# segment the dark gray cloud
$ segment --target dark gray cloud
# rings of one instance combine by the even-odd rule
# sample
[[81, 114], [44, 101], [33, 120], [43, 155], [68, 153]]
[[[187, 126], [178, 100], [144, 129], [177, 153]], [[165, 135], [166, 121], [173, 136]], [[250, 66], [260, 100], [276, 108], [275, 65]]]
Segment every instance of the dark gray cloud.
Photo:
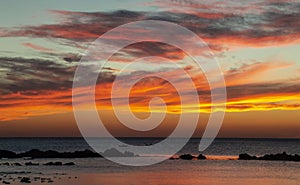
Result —
[[264, 97], [274, 96], [287, 95], [291, 95], [300, 93], [300, 85], [288, 83], [286, 82], [279, 82], [277, 83], [259, 83], [251, 84], [235, 85], [227, 87], [227, 91], [228, 99], [232, 100], [239, 99], [244, 99], [245, 97], [250, 98], [257, 97], [261, 97], [266, 96]]
[[[243, 9], [242, 13], [233, 12], [222, 10], [228, 6], [233, 7], [237, 6], [246, 7], [243, 3], [224, 5], [225, 7], [219, 11], [220, 7], [208, 6], [211, 3], [192, 1], [188, 5], [188, 11], [172, 11], [172, 6], [169, 11], [147, 12], [138, 12], [123, 10], [108, 12], [84, 12], [52, 11], [61, 16], [63, 21], [57, 24], [48, 24], [37, 26], [29, 26], [6, 29], [1, 29], [0, 33], [0, 37], [20, 37], [49, 38], [62, 44], [77, 48], [86, 49], [89, 44], [104, 33], [120, 25], [134, 21], [143, 20], [163, 20], [179, 24], [191, 30], [197, 34], [207, 42], [213, 51], [218, 54], [230, 47], [231, 41], [242, 44], [257, 46], [274, 45], [285, 44], [299, 40], [300, 30], [300, 3], [296, 1], [291, 1], [287, 2], [281, 1], [260, 1], [248, 4], [250, 10], [255, 4], [255, 9], [259, 8], [259, 12]], [[143, 42], [135, 44], [122, 50], [122, 52], [115, 54], [113, 59], [125, 62], [139, 57], [148, 56], [160, 56], [175, 60], [181, 59], [185, 56], [181, 50], [165, 44], [157, 44]], [[72, 63], [80, 60], [80, 56], [76, 54], [65, 54], [61, 59]], [[185, 8], [181, 1], [174, 1], [170, 6], [176, 5]], [[202, 16], [203, 11], [205, 13], [217, 13], [218, 17], [210, 16]], [[180, 36], [174, 34], [174, 38], [180, 39]]]
[[[0, 95], [18, 93], [22, 95], [29, 95], [27, 96], [42, 94], [48, 91], [66, 91], [72, 88], [74, 74], [76, 69], [77, 65], [76, 63], [71, 65], [67, 62], [63, 63], [55, 61], [42, 59], [16, 58], [0, 57], [0, 75], [1, 79], [0, 84]], [[103, 72], [99, 75], [100, 83], [108, 82], [112, 82], [114, 78], [112, 68], [105, 68], [105, 72]]]
[[[226, 37], [233, 37], [239, 40], [260, 39], [272, 37], [285, 36], [295, 37], [299, 35], [300, 29], [299, 17], [300, 17], [300, 2], [271, 2], [269, 3], [264, 3], [260, 13], [254, 13], [234, 14], [227, 13], [216, 18], [204, 17], [194, 13], [186, 13], [168, 11], [160, 12], [137, 12], [122, 10], [111, 12], [80, 12], [54, 11], [65, 18], [64, 23], [36, 26], [29, 26], [3, 31], [2, 36], [17, 36], [42, 37], [61, 38], [78, 42], [91, 41], [97, 38], [104, 33], [117, 26], [134, 21], [143, 20], [162, 20], [177, 23], [188, 28], [199, 35], [203, 38], [216, 39]], [[262, 42], [267, 42], [267, 40], [262, 40]], [[258, 40], [254, 40], [256, 43]], [[282, 42], [283, 40], [277, 41]]]
[[27, 93], [31, 94], [39, 91], [46, 90], [64, 90], [71, 87], [72, 83], [72, 76], [75, 70], [74, 66], [67, 67], [67, 66], [54, 62], [50, 60], [39, 59], [13, 58], [0, 57], [0, 67], [3, 72], [1, 74], [1, 94], [14, 93], [18, 92], [23, 93]]

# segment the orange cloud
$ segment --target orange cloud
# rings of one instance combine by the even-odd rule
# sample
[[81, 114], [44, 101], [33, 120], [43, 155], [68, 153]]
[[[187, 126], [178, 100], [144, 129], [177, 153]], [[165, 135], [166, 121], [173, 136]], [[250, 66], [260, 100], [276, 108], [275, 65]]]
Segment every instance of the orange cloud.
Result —
[[[227, 107], [227, 112], [261, 111], [276, 110], [300, 110], [300, 85], [285, 83], [238, 84], [237, 79], [242, 78], [238, 75], [229, 75], [231, 79], [235, 79], [236, 86], [234, 83], [227, 87], [228, 98]], [[0, 111], [0, 120], [5, 121], [9, 120], [24, 119], [34, 116], [45, 115], [68, 112], [72, 111], [72, 89], [66, 89], [64, 90], [45, 90], [20, 92], [1, 96]], [[149, 101], [154, 97], [159, 97], [163, 98], [167, 105], [167, 112], [176, 114], [181, 113], [182, 106], [189, 112], [203, 112], [210, 113], [211, 107], [209, 89], [203, 81], [194, 81], [198, 90], [200, 103], [200, 110], [196, 107], [199, 105], [192, 101], [187, 104], [181, 105], [179, 96], [176, 90], [172, 85], [161, 79], [157, 78], [146, 79], [141, 81], [132, 88], [129, 99], [132, 112], [149, 112]], [[107, 81], [101, 82], [101, 79], [96, 87], [96, 100], [99, 110], [112, 110], [111, 98], [111, 90], [113, 81]], [[117, 108], [122, 109], [122, 104], [128, 97], [124, 96], [112, 97], [121, 104]], [[176, 70], [167, 72], [169, 76], [173, 76], [177, 74]], [[84, 87], [82, 90], [82, 102], [85, 102]], [[160, 106], [156, 106], [154, 112], [161, 112]], [[130, 80], [130, 76], [122, 78], [125, 80]], [[189, 89], [186, 89], [186, 96], [189, 96]], [[184, 80], [178, 84], [185, 85]], [[241, 67], [242, 71], [246, 67]], [[267, 67], [262, 70], [270, 69]], [[120, 91], [124, 91], [121, 87]], [[186, 69], [191, 70], [191, 68]], [[218, 106], [217, 104], [213, 106]]]

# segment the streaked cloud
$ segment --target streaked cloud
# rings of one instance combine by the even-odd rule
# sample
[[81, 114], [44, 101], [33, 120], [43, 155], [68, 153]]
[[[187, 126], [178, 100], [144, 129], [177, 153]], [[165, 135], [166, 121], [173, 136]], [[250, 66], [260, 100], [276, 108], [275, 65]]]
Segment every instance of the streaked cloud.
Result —
[[[0, 105], [2, 114], [0, 120], [23, 119], [32, 116], [67, 112], [72, 110], [72, 82], [76, 64], [64, 61], [63, 63], [40, 59], [10, 58], [0, 58], [1, 64], [1, 101]], [[261, 110], [295, 110], [299, 109], [300, 100], [299, 93], [300, 91], [299, 80], [287, 82], [283, 81], [273, 82], [260, 82], [254, 83], [251, 79], [243, 81], [240, 79], [247, 79], [243, 75], [253, 78], [257, 75], [275, 69], [289, 66], [290, 64], [279, 63], [275, 66], [270, 63], [254, 63], [251, 65], [245, 65], [225, 72], [225, 80], [230, 82], [227, 87], [228, 95], [228, 111], [234, 112], [238, 111]], [[185, 105], [181, 105], [177, 91], [167, 81], [156, 78], [151, 79], [147, 78], [138, 83], [131, 91], [130, 101], [134, 111], [141, 112], [147, 112], [149, 100], [154, 97], [158, 96], [164, 99], [169, 107], [170, 113], [175, 113], [180, 110], [180, 106], [185, 106], [192, 112], [197, 111], [193, 102]], [[115, 79], [116, 71], [112, 68], [107, 67], [104, 72], [100, 74], [96, 90], [96, 100], [101, 109], [111, 109], [111, 89]], [[200, 102], [201, 111], [210, 112], [210, 93], [209, 88], [204, 76], [193, 72], [193, 67], [189, 66], [184, 69], [192, 76], [198, 91]], [[169, 78], [175, 78], [181, 86], [185, 87], [186, 81], [179, 76], [177, 71], [173, 69], [166, 69], [162, 71], [153, 71], [152, 74], [162, 73]], [[138, 79], [140, 75], [150, 72], [144, 71], [137, 71], [123, 75], [122, 80], [127, 81]], [[113, 97], [116, 101], [122, 102], [129, 97], [125, 96]], [[185, 96], [189, 96], [190, 90], [191, 89], [187, 88], [183, 91]], [[121, 87], [120, 91], [124, 91]]]
[[[193, 31], [206, 41], [211, 49], [217, 56], [222, 57], [222, 53], [227, 51], [250, 47], [279, 47], [283, 45], [295, 45], [300, 43], [300, 3], [296, 1], [264, 1], [260, 0], [250, 1], [221, 1], [217, 0], [209, 1], [155, 1], [150, 5], [158, 7], [158, 11], [134, 11], [120, 10], [108, 12], [80, 12], [56, 10], [51, 10], [52, 14], [58, 15], [60, 22], [31, 26], [31, 25], [7, 28], [0, 28], [0, 38], [28, 38], [34, 40], [21, 42], [24, 47], [31, 49], [38, 53], [30, 58], [22, 57], [12, 57], [4, 51], [0, 57], [0, 87], [1, 100], [0, 107], [1, 111], [0, 120], [24, 119], [33, 116], [59, 113], [71, 111], [71, 96], [73, 76], [80, 58], [84, 55], [84, 51], [91, 42], [107, 31], [120, 25], [134, 21], [143, 20], [158, 20], [167, 21], [179, 24]], [[275, 60], [257, 61], [238, 61], [239, 65], [231, 64], [229, 69], [223, 71], [227, 85], [228, 95], [228, 111], [235, 112], [257, 110], [299, 110], [300, 100], [299, 71], [296, 67], [296, 61], [289, 61], [279, 58]], [[104, 71], [99, 77], [96, 94], [98, 104], [107, 109], [111, 109], [110, 91], [117, 73], [125, 64], [137, 58], [148, 56], [158, 56], [170, 59], [181, 64], [185, 62], [186, 54], [178, 48], [162, 43], [141, 42], [124, 48], [111, 57], [111, 65], [105, 66]], [[164, 80], [154, 78], [141, 81], [132, 89], [131, 100], [134, 111], [140, 112], [147, 111], [149, 101], [154, 95], [164, 98], [170, 107], [170, 112], [175, 113], [180, 106], [180, 100], [175, 89]], [[209, 87], [204, 75], [192, 65], [181, 65], [184, 69], [193, 79], [199, 95], [202, 111], [209, 112], [211, 107]], [[128, 81], [138, 78], [140, 74], [151, 73], [155, 74], [163, 73], [170, 78], [174, 78], [185, 87], [185, 82], [175, 69], [166, 66], [150, 67], [145, 64], [141, 70], [127, 72], [122, 80]], [[272, 75], [274, 71], [286, 70], [294, 67], [298, 73], [293, 79], [277, 78], [273, 80]], [[35, 44], [34, 39], [41, 38], [49, 42], [53, 42], [69, 48], [65, 51], [55, 50], [45, 45]], [[185, 106], [190, 107], [191, 112], [196, 111], [194, 101]], [[136, 30], [137, 35], [142, 38], [146, 30]], [[126, 39], [122, 33], [117, 37], [109, 38], [113, 40]], [[118, 101], [123, 102], [126, 96], [114, 97]], [[179, 35], [171, 35], [175, 38], [185, 40]], [[190, 90], [185, 88], [185, 95], [189, 96]], [[95, 68], [93, 72], [98, 72]]]
[[[10, 29], [2, 29], [0, 36], [4, 37], [17, 36], [35, 37], [58, 38], [76, 41], [92, 41], [107, 31], [120, 25], [134, 21], [143, 20], [162, 20], [176, 23], [188, 28], [213, 45], [221, 45], [225, 42], [232, 42], [236, 44], [250, 46], [266, 46], [275, 44], [278, 45], [284, 44], [299, 43], [300, 26], [298, 19], [300, 15], [300, 9], [299, 2], [295, 1], [286, 2], [284, 1], [273, 2], [265, 1], [249, 1], [241, 3], [236, 1], [230, 2], [175, 1], [158, 1], [158, 5], [162, 4], [162, 7], [169, 7], [165, 10], [156, 12], [136, 12], [123, 10], [111, 12], [81, 12], [59, 11], [52, 11], [53, 13], [61, 15], [64, 20], [58, 24], [48, 24], [37, 26], [28, 26]], [[186, 8], [190, 10], [194, 8], [197, 13], [184, 11]], [[172, 11], [179, 6], [183, 11]], [[225, 16], [217, 15], [213, 16], [214, 11]], [[235, 9], [239, 11], [239, 13], [235, 13]], [[238, 8], [244, 7], [243, 10]], [[183, 2], [185, 6], [181, 6]]]

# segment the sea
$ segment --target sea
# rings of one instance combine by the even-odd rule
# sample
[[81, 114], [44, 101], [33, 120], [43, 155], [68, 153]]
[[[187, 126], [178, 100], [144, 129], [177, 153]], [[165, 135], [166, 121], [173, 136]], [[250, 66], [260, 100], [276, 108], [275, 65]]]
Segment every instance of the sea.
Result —
[[[165, 160], [156, 164], [145, 166], [131, 166], [121, 165], [104, 158], [64, 159], [0, 159], [0, 183], [21, 184], [21, 179], [25, 177], [30, 179], [30, 184], [40, 184], [47, 183], [63, 185], [65, 184], [84, 185], [241, 185], [300, 185], [300, 162], [286, 161], [245, 161], [237, 160], [238, 155], [242, 153], [247, 153], [252, 155], [261, 156], [267, 154], [273, 154], [285, 152], [289, 154], [300, 154], [300, 139], [290, 139], [218, 138], [204, 151], [198, 152], [200, 138], [193, 138], [175, 155], [188, 154], [198, 155], [200, 153], [204, 154], [208, 160]], [[86, 149], [93, 150], [83, 138], [0, 138], [0, 150], [7, 150], [17, 152], [24, 152], [32, 149], [47, 150], [52, 150], [62, 152], [82, 151]], [[128, 145], [141, 146], [145, 145], [150, 146], [160, 142], [165, 138], [118, 138], [118, 140], [124, 143], [121, 147], [125, 150]], [[58, 161], [63, 163], [74, 162], [74, 166], [50, 166], [42, 165], [48, 162], [56, 162]], [[94, 143], [109, 144], [109, 139], [101, 138], [94, 138]], [[25, 166], [25, 162], [31, 162], [40, 165]], [[147, 157], [141, 150], [140, 156]], [[165, 154], [168, 149], [168, 145], [163, 152]], [[177, 138], [179, 142], [182, 138]]]

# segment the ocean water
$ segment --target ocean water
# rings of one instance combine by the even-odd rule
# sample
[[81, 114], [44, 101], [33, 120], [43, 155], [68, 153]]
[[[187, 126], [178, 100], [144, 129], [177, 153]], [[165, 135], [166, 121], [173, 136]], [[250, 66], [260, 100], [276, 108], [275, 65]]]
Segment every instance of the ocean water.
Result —
[[[290, 154], [300, 154], [300, 139], [238, 139], [222, 138], [218, 138], [204, 151], [200, 153], [207, 155], [218, 155], [222, 156], [224, 155], [233, 156], [238, 155], [241, 153], [248, 153], [254, 155], [261, 155], [273, 153], [279, 153], [286, 152]], [[16, 152], [22, 152], [27, 151], [31, 149], [50, 150], [61, 151], [61, 152], [68, 151], [72, 151], [90, 149], [91, 151], [91, 148], [83, 138], [0, 138], [0, 149], [4, 150], [8, 150]], [[132, 144], [133, 145], [149, 145], [157, 143], [163, 139], [159, 138], [120, 138], [121, 141], [124, 142], [124, 150], [126, 150], [126, 145]], [[197, 154], [199, 153], [198, 149], [200, 138], [193, 138], [177, 153], [179, 154], [186, 153]], [[94, 138], [94, 143], [110, 145], [110, 139], [104, 139], [106, 138], [98, 139]], [[176, 143], [176, 138], [173, 142]]]
[[[0, 165], [0, 183], [4, 180], [12, 184], [20, 184], [20, 178], [27, 177], [31, 179], [31, 184], [47, 184], [48, 180], [42, 183], [41, 178], [50, 179], [51, 184], [60, 185], [70, 184], [75, 185], [183, 185], [254, 185], [300, 185], [300, 163], [288, 161], [250, 161], [228, 160], [193, 160], [189, 161], [181, 160], [167, 160], [154, 165], [143, 167], [138, 167], [124, 166], [114, 163], [103, 158], [88, 158], [84, 159], [39, 159], [29, 160], [32, 162], [41, 164], [38, 166], [30, 166]], [[238, 154], [246, 152], [255, 155], [261, 155], [269, 153], [280, 153], [284, 151], [290, 154], [300, 153], [300, 139], [216, 139], [212, 145], [202, 153], [212, 156], [237, 156]], [[10, 150], [17, 152], [26, 151], [34, 148], [42, 150], [71, 151], [90, 149], [87, 143], [81, 138], [0, 138], [0, 149]], [[161, 140], [158, 138], [125, 138], [121, 139], [127, 144], [142, 145], [149, 145]], [[193, 139], [178, 153], [189, 153], [198, 154], [199, 139]], [[41, 165], [50, 161], [75, 162], [76, 166], [47, 166]], [[29, 161], [21, 159], [1, 159], [0, 164], [7, 162], [11, 164], [18, 163], [23, 164]], [[125, 144], [122, 148], [126, 148]]]

